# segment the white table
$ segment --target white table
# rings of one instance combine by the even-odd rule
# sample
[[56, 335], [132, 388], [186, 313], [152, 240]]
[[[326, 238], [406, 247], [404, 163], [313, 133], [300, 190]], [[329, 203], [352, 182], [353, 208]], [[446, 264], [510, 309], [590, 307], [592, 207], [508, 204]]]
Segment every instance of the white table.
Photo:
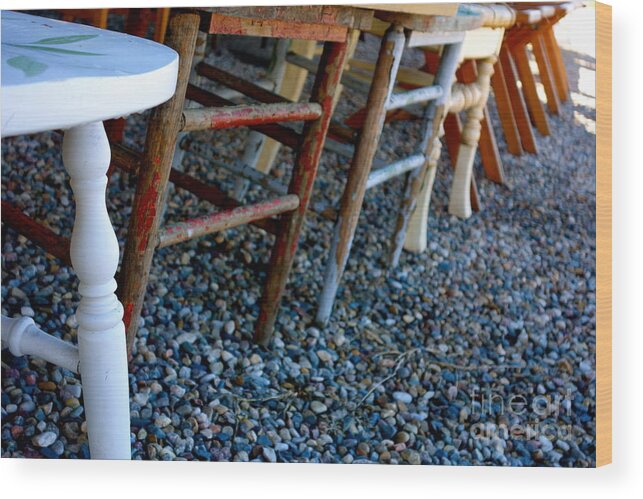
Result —
[[60, 129], [64, 130], [63, 159], [75, 197], [76, 213], [71, 245], [72, 265], [79, 278], [81, 299], [76, 315], [78, 325], [78, 348], [44, 333], [28, 318], [2, 318], [2, 347], [8, 347], [15, 355], [34, 354], [80, 373], [83, 389], [91, 458], [96, 459], [131, 459], [130, 440], [128, 374], [123, 309], [115, 294], [119, 247], [107, 211], [105, 200], [110, 149], [102, 121], [151, 108], [169, 99], [174, 93], [178, 67], [178, 56], [173, 50], [150, 41], [114, 32], [7, 11], [2, 11], [2, 74], [2, 137]]

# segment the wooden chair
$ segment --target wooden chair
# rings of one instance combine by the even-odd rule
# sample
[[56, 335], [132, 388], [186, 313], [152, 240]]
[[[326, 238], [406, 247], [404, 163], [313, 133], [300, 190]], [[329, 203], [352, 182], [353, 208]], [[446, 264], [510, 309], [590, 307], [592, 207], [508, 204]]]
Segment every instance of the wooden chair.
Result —
[[[324, 285], [316, 320], [322, 326], [329, 318], [338, 285], [346, 263], [365, 191], [399, 175], [409, 173], [410, 178], [400, 216], [391, 258], [392, 266], [397, 263], [411, 209], [421, 182], [415, 176], [435, 168], [440, 145], [437, 133], [442, 125], [442, 112], [447, 102], [455, 69], [459, 60], [461, 44], [467, 29], [480, 27], [483, 16], [465, 6], [457, 17], [457, 5], [451, 5], [386, 6], [376, 11], [376, 17], [380, 18], [380, 25], [390, 26], [384, 35], [377, 64], [371, 68], [371, 73], [365, 82], [346, 73], [342, 80], [343, 84], [357, 86], [370, 96], [362, 114], [363, 122], [359, 137], [355, 139], [352, 130], [336, 123], [329, 129], [328, 149], [353, 159], [336, 220], [335, 233], [324, 279]], [[378, 168], [371, 172], [371, 167], [387, 113], [400, 110], [408, 104], [429, 102], [424, 120], [423, 141], [416, 154], [388, 165], [377, 164]], [[446, 46], [437, 79], [409, 92], [394, 93], [395, 82], [404, 45], [417, 46], [427, 41]], [[307, 71], [315, 72], [315, 63], [300, 54], [290, 52], [285, 59], [295, 68], [290, 71], [300, 82]], [[255, 165], [268, 171], [274, 155], [256, 155]], [[310, 44], [305, 47], [309, 58], [314, 54], [315, 46]], [[443, 12], [444, 16], [428, 15], [424, 9], [436, 9], [433, 14]], [[298, 95], [302, 87], [295, 86], [291, 94]], [[403, 11], [407, 6], [416, 10], [412, 13]], [[352, 60], [348, 66], [359, 65], [358, 61]]]
[[[253, 224], [276, 236], [255, 331], [255, 341], [266, 344], [270, 338], [310, 198], [319, 160], [330, 119], [334, 95], [342, 73], [351, 29], [369, 26], [372, 12], [340, 6], [314, 7], [289, 7], [217, 8], [193, 12], [177, 11], [170, 21], [167, 44], [179, 53], [181, 62], [176, 95], [153, 112], [148, 127], [145, 150], [142, 156], [120, 146], [116, 147], [114, 157], [118, 165], [136, 173], [137, 184], [120, 279], [120, 296], [125, 308], [125, 321], [130, 349], [134, 340], [142, 307], [155, 248], [164, 247], [244, 224]], [[243, 206], [215, 187], [171, 167], [179, 132], [247, 126], [290, 147], [297, 153], [289, 186], [277, 185], [274, 179], [258, 177], [256, 171], [237, 165], [225, 165], [231, 172], [257, 182], [273, 194], [267, 201]], [[324, 41], [324, 50], [309, 102], [293, 103], [263, 88], [203, 62], [207, 34], [216, 34], [301, 38]], [[219, 210], [209, 215], [160, 228], [161, 216], [168, 181], [217, 206]], [[214, 80], [263, 104], [231, 106], [229, 101], [196, 85], [198, 78]], [[302, 134], [278, 122], [306, 121]], [[202, 107], [184, 107], [186, 98]], [[192, 71], [192, 83], [187, 82]]]
[[496, 77], [492, 83], [499, 109], [500, 118], [510, 152], [517, 155], [523, 152], [537, 153], [537, 146], [532, 127], [532, 122], [541, 135], [550, 135], [550, 129], [545, 110], [538, 94], [536, 80], [529, 64], [529, 47], [531, 47], [537, 64], [540, 81], [544, 87], [547, 107], [552, 114], [560, 113], [560, 103], [568, 99], [568, 87], [566, 73], [561, 54], [553, 32], [553, 26], [572, 10], [582, 6], [582, 2], [573, 1], [564, 3], [549, 2], [513, 3], [509, 5], [516, 11], [516, 23], [506, 31], [495, 73]]
[[[505, 27], [513, 25], [515, 14], [513, 10], [503, 5], [469, 5], [479, 10], [484, 19], [482, 28], [466, 32], [462, 48], [460, 66], [456, 72], [458, 82], [452, 90], [449, 112], [445, 119], [444, 125], [446, 140], [452, 164], [456, 171], [450, 202], [450, 212], [466, 219], [472, 210], [479, 211], [480, 205], [475, 179], [472, 175], [472, 164], [479, 138], [483, 164], [488, 179], [500, 184], [505, 183], [504, 174], [493, 130], [490, 125], [486, 103], [490, 76], [493, 72], [492, 66], [497, 58]], [[404, 248], [410, 251], [421, 252], [426, 248], [426, 227], [432, 181], [424, 183], [425, 188], [419, 197], [418, 205], [413, 215]], [[439, 47], [423, 47], [426, 59], [425, 72], [411, 68], [400, 68], [396, 84], [407, 89], [431, 84], [439, 62]], [[366, 81], [372, 78], [373, 64], [366, 61], [351, 60], [348, 75]], [[346, 123], [359, 129], [363, 124], [365, 108], [350, 116]], [[387, 113], [386, 121], [418, 117], [404, 111], [394, 110]], [[389, 25], [376, 21], [369, 32], [381, 37]], [[465, 178], [471, 178], [466, 200], [461, 196], [463, 187], [460, 183], [464, 178], [459, 177], [465, 172]], [[464, 134], [459, 115], [463, 111], [468, 111], [467, 130]], [[478, 112], [483, 112], [480, 120]], [[466, 151], [462, 157], [460, 151]], [[480, 128], [479, 132], [471, 132]], [[479, 75], [479, 68], [483, 74]]]
[[[394, 11], [394, 7], [376, 11], [376, 17], [390, 25], [383, 38], [368, 95], [363, 125], [355, 145], [347, 180], [342, 194], [331, 247], [324, 275], [324, 284], [316, 317], [318, 325], [325, 325], [329, 320], [338, 287], [347, 262], [360, 213], [365, 191], [400, 175], [409, 173], [392, 240], [389, 265], [396, 266], [405, 238], [408, 221], [415, 207], [416, 199], [425, 182], [435, 171], [441, 148], [439, 137], [449, 100], [465, 32], [482, 26], [482, 16], [468, 7], [460, 6], [458, 11], [446, 16], [426, 16]], [[387, 112], [417, 103], [426, 103], [423, 119], [422, 138], [414, 154], [371, 171]], [[404, 48], [427, 44], [444, 45], [441, 60], [434, 80], [429, 85], [403, 92], [394, 92], [397, 73]]]

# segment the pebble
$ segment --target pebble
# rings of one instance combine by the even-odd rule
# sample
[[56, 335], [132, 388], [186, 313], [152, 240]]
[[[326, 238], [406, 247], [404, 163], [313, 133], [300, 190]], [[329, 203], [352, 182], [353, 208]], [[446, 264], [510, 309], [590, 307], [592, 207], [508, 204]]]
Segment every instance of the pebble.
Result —
[[20, 315], [33, 318], [35, 316], [35, 312], [34, 311], [31, 307], [25, 306], [20, 308]]
[[409, 393], [400, 391], [397, 391], [393, 393], [393, 398], [399, 402], [401, 402], [405, 404], [409, 404], [412, 402], [413, 398]]
[[164, 428], [170, 425], [172, 422], [171, 418], [165, 415], [161, 415], [154, 420], [154, 424], [160, 428]]
[[57, 434], [51, 431], [47, 431], [34, 436], [32, 440], [33, 444], [38, 447], [48, 447], [54, 443], [58, 439]]
[[319, 359], [326, 363], [330, 363], [332, 361], [332, 357], [330, 353], [325, 350], [321, 350], [317, 352], [317, 357], [318, 355]]
[[277, 457], [276, 459], [276, 454], [274, 449], [269, 447], [263, 447], [262, 450], [262, 454], [266, 461], [272, 463], [276, 463]]
[[234, 321], [230, 320], [231, 321], [226, 322], [224, 326], [224, 330], [226, 334], [230, 335], [234, 333], [236, 326]]
[[326, 412], [328, 410], [327, 406], [323, 403], [318, 401], [312, 401], [310, 405], [311, 409], [314, 413], [319, 414]]

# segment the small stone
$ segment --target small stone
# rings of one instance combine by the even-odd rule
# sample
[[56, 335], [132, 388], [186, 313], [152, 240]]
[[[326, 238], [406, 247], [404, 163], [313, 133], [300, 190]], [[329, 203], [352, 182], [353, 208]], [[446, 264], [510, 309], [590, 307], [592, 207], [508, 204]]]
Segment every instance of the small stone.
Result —
[[276, 455], [275, 450], [269, 447], [263, 447], [262, 450], [262, 454], [265, 459], [269, 462], [271, 463], [275, 463], [276, 461]]
[[407, 432], [401, 431], [396, 434], [394, 440], [395, 443], [405, 443], [409, 441], [410, 437], [410, 436]]
[[364, 442], [360, 442], [357, 446], [357, 454], [361, 456], [368, 456], [370, 453], [370, 447], [368, 443]]
[[76, 398], [76, 399], [80, 397], [82, 392], [82, 388], [81, 385], [73, 384], [68, 384], [63, 387], [61, 391], [61, 395], [63, 399]]
[[543, 435], [539, 436], [539, 440], [541, 447], [540, 447], [543, 452], [547, 453], [553, 450], [553, 445], [550, 439]]
[[41, 433], [33, 437], [32, 441], [35, 446], [40, 447], [48, 447], [54, 443], [57, 439], [56, 433], [50, 431], [46, 431], [48, 432]]
[[141, 392], [139, 392], [134, 394], [134, 401], [141, 406], [145, 406], [147, 403], [149, 398], [149, 394]]
[[170, 393], [175, 396], [179, 398], [181, 398], [185, 395], [186, 391], [187, 390], [179, 385], [172, 385], [170, 388]]
[[393, 393], [393, 397], [396, 401], [401, 402], [405, 404], [409, 404], [412, 402], [413, 398], [409, 393], [400, 391], [397, 391]]
[[401, 454], [402, 458], [412, 465], [420, 465], [421, 463], [421, 457], [419, 453], [417, 451], [409, 449], [407, 449], [401, 452]]
[[324, 362], [328, 363], [332, 361], [332, 357], [330, 353], [325, 350], [321, 350], [317, 352], [317, 357]]
[[72, 329], [76, 329], [78, 326], [78, 325], [75, 314], [71, 314], [67, 319], [65, 323], [68, 327]]
[[320, 414], [325, 412], [328, 410], [327, 406], [323, 403], [315, 400], [311, 402], [310, 407], [313, 412], [317, 414]]
[[58, 386], [54, 383], [50, 381], [46, 381], [38, 383], [38, 386], [41, 390], [46, 391], [56, 391], [57, 387]]
[[165, 415], [161, 415], [155, 419], [154, 424], [160, 428], [164, 428], [170, 425], [172, 421], [169, 417]]
[[11, 290], [11, 296], [12, 296], [22, 301], [26, 300], [27, 296], [21, 289], [17, 287], [13, 287]]
[[224, 330], [226, 334], [231, 335], [235, 330], [235, 322], [231, 320], [227, 322], [226, 322], [224, 326]]
[[32, 412], [36, 409], [36, 405], [33, 401], [29, 400], [26, 401], [20, 404], [20, 410], [27, 413]]
[[22, 306], [24, 307], [21, 307], [21, 314], [22, 316], [31, 317], [33, 318], [35, 316], [35, 312], [34, 311], [31, 307], [26, 306]]
[[408, 324], [412, 323], [415, 319], [413, 316], [406, 314], [402, 317], [404, 322]]

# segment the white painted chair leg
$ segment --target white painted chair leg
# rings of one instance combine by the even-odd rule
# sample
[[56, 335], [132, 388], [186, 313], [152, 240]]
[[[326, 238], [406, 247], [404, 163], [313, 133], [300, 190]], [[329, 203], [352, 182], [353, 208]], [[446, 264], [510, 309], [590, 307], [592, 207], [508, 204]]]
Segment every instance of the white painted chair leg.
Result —
[[473, 166], [477, 146], [472, 146], [468, 144], [462, 143], [458, 150], [458, 155], [450, 192], [449, 203], [449, 213], [463, 219], [467, 219], [471, 216], [472, 212], [470, 197], [471, 182]]
[[484, 106], [486, 105], [490, 89], [490, 81], [496, 56], [478, 61], [478, 76], [476, 82], [479, 92], [476, 103], [467, 113], [467, 119], [464, 125], [461, 137], [461, 144], [458, 151], [458, 156], [451, 188], [449, 202], [449, 213], [463, 219], [469, 218], [472, 213], [470, 197], [470, 188], [474, 161], [481, 131], [481, 122], [484, 116]]
[[437, 169], [436, 165], [428, 168], [425, 179], [425, 182], [421, 191], [415, 208], [410, 218], [404, 245], [404, 249], [410, 252], [417, 253], [421, 253], [425, 251], [427, 246], [427, 231], [429, 210], [432, 191]]
[[118, 263], [119, 249], [117, 240], [107, 212], [105, 197], [107, 182], [106, 174], [110, 161], [110, 148], [102, 123], [92, 123], [65, 131], [63, 146], [63, 162], [70, 176], [76, 204], [76, 214], [71, 242], [71, 261], [80, 281], [79, 291], [81, 299], [77, 312], [80, 370], [91, 457], [95, 459], [131, 459], [127, 355], [122, 306], [115, 295], [116, 283], [114, 277]]

